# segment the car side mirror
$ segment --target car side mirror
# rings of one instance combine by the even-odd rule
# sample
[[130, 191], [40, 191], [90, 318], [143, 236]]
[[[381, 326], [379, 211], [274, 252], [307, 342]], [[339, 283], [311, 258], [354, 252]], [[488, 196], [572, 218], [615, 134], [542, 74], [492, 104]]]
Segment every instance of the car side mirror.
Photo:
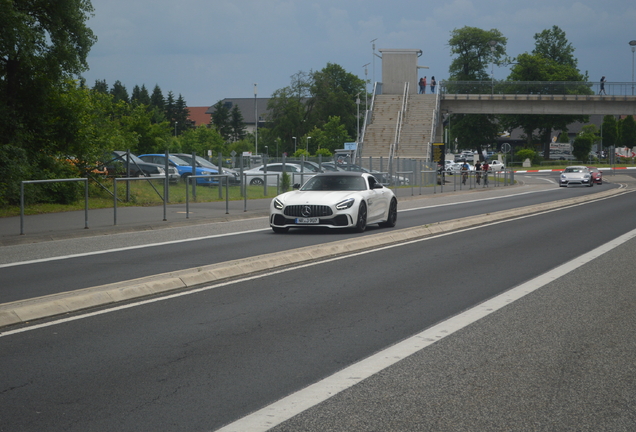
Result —
[[299, 183], [295, 183], [293, 186], [294, 189], [299, 189], [301, 185]]
[[385, 187], [382, 184], [378, 183], [374, 183], [373, 188], [374, 189], [379, 189]]

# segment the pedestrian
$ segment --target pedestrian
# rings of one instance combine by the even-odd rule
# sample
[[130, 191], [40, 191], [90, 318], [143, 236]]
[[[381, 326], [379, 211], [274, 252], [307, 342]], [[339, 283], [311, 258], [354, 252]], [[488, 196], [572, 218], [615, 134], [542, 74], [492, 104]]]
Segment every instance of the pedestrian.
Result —
[[423, 78], [420, 78], [419, 85], [419, 93], [421, 94], [425, 93], [426, 82], [425, 81]]
[[476, 163], [475, 162], [476, 179], [476, 183], [479, 184], [480, 184], [481, 173], [482, 165], [480, 161], [478, 159]]
[[599, 95], [603, 94], [606, 95], [605, 88], [604, 89], [605, 81], [606, 81], [605, 76], [602, 76], [601, 80], [600, 81], [600, 88]]
[[436, 81], [434, 76], [432, 76], [431, 81], [430, 87], [431, 89], [431, 93], [433, 93], [434, 95], [435, 91]]

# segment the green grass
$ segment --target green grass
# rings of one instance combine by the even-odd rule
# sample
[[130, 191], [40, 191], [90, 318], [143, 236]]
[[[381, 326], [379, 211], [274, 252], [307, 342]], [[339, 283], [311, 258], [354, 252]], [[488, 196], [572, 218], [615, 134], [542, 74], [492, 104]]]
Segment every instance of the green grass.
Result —
[[[130, 181], [129, 185], [130, 189], [130, 199], [126, 202], [126, 182], [117, 182], [118, 207], [133, 206], [158, 206], [163, 204], [162, 198], [164, 191], [164, 187], [162, 181], [152, 181], [153, 188], [150, 181]], [[25, 199], [27, 203], [24, 210], [25, 215], [30, 215], [81, 210], [85, 210], [83, 187], [77, 201], [71, 204], [35, 203], [29, 203], [29, 189], [38, 185], [28, 185], [25, 189]], [[89, 209], [113, 208], [114, 203], [113, 194], [113, 180], [107, 180], [102, 183], [111, 193], [109, 193], [92, 181], [89, 188], [89, 200], [88, 205]], [[190, 185], [189, 198], [190, 203], [201, 202], [224, 202], [226, 190], [224, 185], [222, 189], [222, 198], [219, 198], [219, 191], [218, 186], [196, 186], [196, 199], [194, 199]], [[175, 185], [170, 185], [168, 193], [169, 204], [186, 203], [186, 190], [183, 181]], [[277, 195], [276, 187], [269, 186], [267, 196], [265, 196], [263, 186], [247, 186], [247, 199], [272, 198]], [[20, 216], [20, 207], [17, 205], [0, 207], [0, 217]], [[244, 200], [239, 186], [229, 186], [229, 201]]]

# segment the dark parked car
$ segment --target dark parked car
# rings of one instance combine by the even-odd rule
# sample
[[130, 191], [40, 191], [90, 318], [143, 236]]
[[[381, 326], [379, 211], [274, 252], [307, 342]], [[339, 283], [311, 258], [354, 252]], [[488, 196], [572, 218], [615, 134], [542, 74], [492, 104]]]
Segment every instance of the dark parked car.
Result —
[[[109, 175], [114, 176], [145, 177], [165, 176], [165, 166], [153, 163], [146, 162], [130, 152], [129, 157], [126, 151], [113, 151], [111, 154], [111, 160], [105, 164]], [[180, 178], [178, 171], [173, 167], [169, 167], [168, 174], [170, 183], [176, 183]]]

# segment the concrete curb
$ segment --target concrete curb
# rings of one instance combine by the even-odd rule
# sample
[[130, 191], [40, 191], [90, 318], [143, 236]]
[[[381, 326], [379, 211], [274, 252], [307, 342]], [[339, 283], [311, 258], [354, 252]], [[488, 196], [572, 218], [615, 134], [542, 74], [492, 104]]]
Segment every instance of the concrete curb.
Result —
[[614, 195], [625, 192], [623, 188], [606, 191], [588, 196], [574, 198], [460, 219], [393, 231], [351, 240], [345, 240], [231, 261], [136, 279], [20, 301], [0, 305], [0, 327], [24, 323], [35, 320], [144, 297], [221, 281], [321, 259], [325, 259], [340, 255], [450, 232], [482, 225], [489, 223], [573, 205]]

